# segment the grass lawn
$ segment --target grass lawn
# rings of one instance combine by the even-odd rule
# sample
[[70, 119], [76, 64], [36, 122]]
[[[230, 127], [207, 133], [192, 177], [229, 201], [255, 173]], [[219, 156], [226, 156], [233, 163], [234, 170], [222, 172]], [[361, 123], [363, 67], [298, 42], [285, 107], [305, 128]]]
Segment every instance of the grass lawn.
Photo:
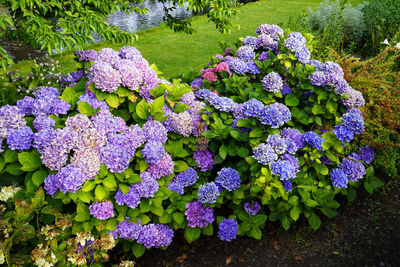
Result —
[[[192, 25], [196, 31], [193, 35], [189, 35], [182, 33], [175, 33], [165, 25], [149, 29], [145, 31], [138, 33], [139, 39], [136, 43], [122, 43], [118, 44], [102, 43], [92, 45], [86, 49], [92, 49], [99, 50], [104, 47], [111, 47], [117, 50], [121, 47], [127, 45], [136, 46], [150, 63], [155, 63], [162, 72], [164, 72], [164, 77], [171, 77], [192, 70], [200, 69], [209, 61], [210, 57], [220, 52], [219, 41], [223, 40], [229, 44], [236, 42], [238, 38], [250, 35], [256, 35], [255, 30], [258, 25], [266, 23], [271, 24], [285, 24], [291, 16], [295, 17], [308, 8], [316, 8], [322, 0], [261, 0], [259, 1], [245, 5], [241, 8], [240, 12], [233, 22], [240, 25], [240, 29], [233, 29], [230, 34], [221, 34], [215, 28], [214, 24], [208, 22], [206, 16], [198, 16], [191, 19]], [[52, 57], [59, 61], [61, 67], [60, 71], [63, 73], [74, 71], [73, 51], [67, 51], [61, 54]], [[17, 64], [13, 69], [17, 68], [23, 73], [29, 70], [29, 61], [24, 61]]]

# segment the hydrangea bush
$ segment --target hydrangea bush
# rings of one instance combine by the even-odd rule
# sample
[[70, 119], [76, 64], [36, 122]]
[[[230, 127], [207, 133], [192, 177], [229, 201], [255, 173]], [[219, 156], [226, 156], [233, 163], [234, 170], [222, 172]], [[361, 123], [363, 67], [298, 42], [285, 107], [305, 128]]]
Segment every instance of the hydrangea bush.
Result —
[[[171, 244], [177, 230], [182, 229], [188, 243], [197, 239], [202, 235], [215, 235], [229, 243], [239, 235], [247, 235], [259, 239], [266, 221], [281, 221], [282, 227], [287, 230], [303, 213], [314, 230], [320, 227], [319, 212], [331, 217], [335, 215], [339, 205], [334, 196], [340, 193], [352, 200], [362, 177], [367, 176], [366, 184], [374, 185], [368, 179], [373, 170], [364, 166], [372, 162], [374, 152], [367, 146], [356, 153], [349, 143], [364, 130], [364, 121], [358, 108], [364, 104], [361, 93], [351, 88], [344, 79], [342, 69], [333, 62], [322, 63], [311, 59], [306, 40], [300, 33], [286, 33], [276, 25], [261, 25], [256, 32], [258, 36], [247, 36], [238, 50], [227, 50], [224, 55], [217, 55], [212, 66], [201, 70], [201, 75], [188, 85], [176, 80], [169, 81], [162, 79], [155, 65], [150, 65], [135, 47], [123, 47], [118, 52], [111, 49], [76, 51], [78, 71], [64, 76], [60, 83], [62, 90], [52, 87], [40, 87], [11, 106], [0, 107], [0, 173], [24, 178], [24, 188], [20, 190], [6, 189], [3, 198], [11, 208], [9, 195], [15, 194], [14, 207], [20, 207], [19, 197], [34, 200], [36, 195], [40, 196], [41, 206], [32, 210], [42, 214], [36, 223], [44, 228], [31, 255], [32, 262], [53, 264], [59, 263], [88, 264], [109, 259], [106, 252], [117, 244], [126, 252], [131, 252], [138, 258], [149, 248], [164, 248]], [[70, 221], [68, 233], [50, 242], [47, 238], [57, 227], [58, 218], [65, 213]], [[67, 243], [66, 239], [72, 235], [75, 241]], [[7, 259], [11, 249], [3, 252]]]
[[344, 78], [344, 73], [340, 66], [333, 62], [320, 62], [311, 58], [306, 38], [299, 32], [284, 32], [279, 26], [264, 24], [257, 27], [256, 36], [244, 37], [237, 49], [226, 49], [223, 55], [216, 55], [210, 65], [201, 70], [201, 77], [196, 78], [191, 85], [196, 91], [196, 96], [207, 104], [202, 116], [209, 128], [203, 135], [209, 139], [210, 152], [214, 154], [216, 166], [235, 168], [241, 180], [241, 187], [229, 191], [225, 197], [232, 200], [228, 207], [239, 225], [238, 234], [261, 238], [259, 218], [253, 218], [255, 214], [267, 216], [270, 221], [280, 221], [283, 228], [287, 230], [303, 213], [313, 229], [318, 229], [321, 223], [320, 213], [332, 218], [337, 214], [336, 209], [341, 205], [334, 199], [337, 194], [346, 195], [351, 202], [355, 196], [354, 187], [358, 187], [362, 178], [366, 177], [365, 187], [372, 190], [380, 184], [374, 176], [372, 167], [366, 167], [373, 160], [374, 152], [369, 146], [356, 151], [358, 147], [350, 144], [364, 129], [364, 121], [359, 109], [365, 102], [361, 93], [350, 87]]

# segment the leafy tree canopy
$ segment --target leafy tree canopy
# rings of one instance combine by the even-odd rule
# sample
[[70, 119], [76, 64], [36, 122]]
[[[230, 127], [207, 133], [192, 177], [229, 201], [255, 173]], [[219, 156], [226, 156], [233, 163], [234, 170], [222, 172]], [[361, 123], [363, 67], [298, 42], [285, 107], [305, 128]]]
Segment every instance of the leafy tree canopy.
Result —
[[[82, 49], [89, 44], [94, 41], [94, 33], [99, 34], [105, 41], [116, 42], [132, 42], [137, 39], [137, 35], [123, 31], [107, 22], [108, 15], [112, 14], [117, 11], [122, 12], [136, 12], [144, 15], [148, 10], [141, 7], [143, 0], [45, 0], [0, 0], [1, 5], [9, 10], [9, 14], [0, 15], [0, 37], [6, 37], [13, 40], [20, 40], [43, 50], [47, 50], [50, 54], [54, 51], [58, 52], [63, 48], [69, 49], [73, 48]], [[238, 5], [236, 0], [170, 0], [159, 0], [164, 3], [171, 2], [174, 6], [170, 8], [165, 7], [166, 14], [164, 19], [169, 27], [175, 31], [181, 31], [192, 34], [193, 30], [190, 22], [177, 20], [170, 13], [178, 6], [183, 6], [187, 1], [189, 11], [202, 12], [206, 7], [210, 10], [207, 14], [209, 21], [215, 23], [217, 29], [222, 32], [228, 32], [233, 25], [229, 20], [238, 13]], [[0, 64], [4, 67], [12, 62], [7, 56], [4, 49], [0, 46]]]

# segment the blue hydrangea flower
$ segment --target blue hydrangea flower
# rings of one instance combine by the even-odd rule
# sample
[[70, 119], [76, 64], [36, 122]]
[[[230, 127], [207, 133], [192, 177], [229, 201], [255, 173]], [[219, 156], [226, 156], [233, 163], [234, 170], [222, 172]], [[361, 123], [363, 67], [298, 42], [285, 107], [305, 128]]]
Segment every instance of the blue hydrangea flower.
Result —
[[263, 62], [268, 59], [269, 59], [269, 53], [267, 52], [262, 52], [259, 57], [258, 59], [262, 62]]
[[324, 72], [322, 71], [315, 71], [314, 73], [309, 76], [309, 78], [311, 82], [311, 84], [318, 86], [325, 86], [327, 82], [327, 78]]
[[260, 210], [260, 204], [256, 201], [251, 201], [251, 204], [250, 202], [246, 202], [243, 207], [244, 207], [244, 210], [249, 214], [254, 216], [258, 214]]
[[266, 141], [268, 145], [270, 145], [273, 150], [274, 148], [274, 152], [279, 155], [285, 153], [287, 147], [287, 143], [286, 138], [282, 138], [281, 136], [277, 134], [272, 134], [274, 135], [269, 135]]
[[133, 185], [133, 189], [137, 191], [140, 197], [145, 198], [149, 198], [154, 197], [159, 188], [159, 184], [155, 178], [151, 174], [151, 173], [146, 171], [140, 174], [142, 181], [138, 183]]
[[64, 167], [60, 169], [60, 170], [57, 174], [57, 179], [59, 180], [58, 185], [61, 192], [65, 193], [69, 192], [74, 193], [82, 187], [82, 186], [88, 178], [89, 177], [85, 176], [81, 169], [72, 165], [68, 165]]
[[175, 192], [179, 194], [179, 195], [183, 195], [184, 191], [184, 189], [183, 185], [178, 182], [173, 182], [169, 184], [168, 187], [170, 190]]
[[316, 148], [320, 150], [322, 150], [322, 142], [326, 141], [316, 133], [311, 131], [304, 133], [303, 137], [303, 141], [309, 144], [311, 147]]
[[292, 185], [291, 181], [287, 180], [285, 180], [281, 181], [281, 182], [286, 192], [287, 191], [291, 191], [292, 189]]
[[272, 36], [275, 40], [279, 40], [279, 36], [284, 36], [284, 32], [282, 28], [277, 25], [273, 24], [262, 24], [261, 26], [260, 24], [256, 30], [256, 32], [258, 35], [263, 34], [267, 34]]
[[216, 178], [215, 183], [220, 185], [225, 189], [229, 191], [231, 191], [235, 190], [239, 188], [241, 182], [239, 174], [235, 169], [229, 168], [222, 168], [218, 173], [218, 177]]
[[247, 72], [248, 70], [248, 68], [247, 63], [242, 60], [235, 58], [227, 62], [231, 71], [238, 74], [243, 74]]
[[237, 51], [237, 57], [242, 60], [247, 61], [253, 61], [255, 58], [255, 53], [253, 47], [244, 45], [246, 46], [244, 46], [240, 47]]
[[147, 141], [153, 141], [157, 142], [165, 143], [168, 138], [167, 133], [168, 135], [167, 129], [160, 122], [152, 120], [148, 120], [143, 126], [142, 128], [147, 139]]
[[296, 177], [296, 169], [289, 161], [285, 160], [278, 160], [278, 161], [271, 163], [270, 168], [271, 166], [271, 173], [276, 175], [280, 175], [280, 180], [286, 180], [291, 179]]
[[258, 46], [263, 48], [267, 50], [272, 49], [270, 50], [275, 50], [277, 47], [278, 43], [279, 42], [270, 35], [266, 34], [260, 34], [257, 39], [257, 44]]
[[259, 47], [258, 43], [257, 42], [257, 37], [249, 36], [248, 36], [243, 39], [243, 45], [246, 46], [250, 46], [254, 49], [258, 49]]
[[135, 240], [138, 238], [142, 231], [142, 226], [140, 220], [136, 223], [129, 222], [126, 218], [124, 221], [118, 223], [114, 231], [110, 231], [109, 234], [113, 236], [115, 239], [119, 237], [120, 238], [127, 240]]
[[300, 52], [303, 48], [305, 45], [305, 41], [301, 40], [303, 39], [296, 38], [292, 36], [292, 37], [287, 38], [285, 41], [284, 46], [293, 52]]
[[332, 131], [336, 136], [337, 138], [343, 142], [349, 142], [354, 139], [353, 131], [349, 129], [342, 125], [339, 125], [335, 126], [333, 131]]
[[347, 188], [348, 184], [348, 180], [347, 176], [342, 169], [338, 168], [334, 168], [330, 173], [331, 178], [332, 182], [333, 185], [341, 189], [346, 188]]
[[360, 107], [365, 105], [365, 101], [360, 91], [355, 90], [349, 86], [348, 86], [344, 92], [343, 93], [348, 95], [350, 97], [346, 98], [341, 98], [341, 100], [344, 106], [348, 108], [360, 108]]
[[261, 73], [256, 63], [254, 62], [247, 62], [247, 72], [250, 74], [257, 74]]
[[362, 148], [360, 148], [360, 155], [361, 159], [364, 163], [368, 164], [372, 163], [372, 162], [374, 158], [374, 151], [371, 146], [366, 146]]
[[261, 111], [264, 107], [264, 104], [260, 101], [256, 99], [253, 98], [243, 103], [242, 110], [243, 114], [250, 117], [259, 117], [261, 113]]
[[230, 112], [233, 110], [234, 104], [235, 104], [233, 100], [227, 97], [216, 97], [211, 100], [210, 101], [210, 105], [214, 107], [220, 111], [225, 112]]
[[201, 185], [198, 191], [198, 198], [200, 202], [205, 203], [215, 203], [220, 193], [218, 188], [216, 184], [214, 182], [211, 182]]
[[238, 223], [233, 219], [223, 219], [219, 226], [219, 229], [218, 236], [220, 239], [221, 240], [230, 242], [231, 241], [236, 238], [238, 231]]
[[191, 167], [186, 170], [180, 173], [176, 176], [176, 181], [182, 185], [183, 187], [187, 187], [192, 185], [195, 184], [198, 178], [198, 176], [196, 170], [193, 168]]
[[301, 132], [298, 130], [294, 128], [286, 128], [282, 130], [281, 135], [286, 137], [290, 139], [295, 143], [297, 148], [300, 149], [302, 149], [305, 145], [302, 136], [303, 136]]
[[364, 165], [362, 163], [349, 159], [343, 159], [343, 161], [339, 164], [339, 168], [347, 175], [348, 180], [352, 181], [356, 181], [363, 178], [364, 175], [366, 174]]
[[283, 87], [283, 81], [281, 77], [278, 73], [274, 72], [272, 72], [263, 77], [262, 82], [263, 86], [265, 90], [274, 93], [279, 92]]
[[350, 130], [357, 134], [361, 134], [364, 130], [364, 122], [361, 112], [357, 112], [356, 109], [354, 109], [349, 112], [345, 113], [341, 118], [341, 124]]

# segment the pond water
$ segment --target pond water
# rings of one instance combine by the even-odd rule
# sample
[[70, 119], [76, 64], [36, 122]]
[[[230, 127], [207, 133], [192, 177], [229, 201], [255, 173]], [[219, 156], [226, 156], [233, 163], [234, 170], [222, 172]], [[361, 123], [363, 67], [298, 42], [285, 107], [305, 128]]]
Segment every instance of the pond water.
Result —
[[[164, 6], [161, 2], [154, 0], [146, 0], [140, 6], [149, 10], [145, 15], [140, 15], [136, 13], [131, 13], [129, 14], [117, 12], [109, 16], [109, 23], [119, 27], [121, 30], [133, 33], [157, 26], [164, 22], [162, 17], [165, 15]], [[0, 43], [14, 59], [16, 61], [27, 59], [31, 59], [40, 55], [40, 51], [38, 51], [21, 43], [15, 42], [11, 42], [7, 40], [0, 40]], [[183, 7], [178, 7], [172, 12], [169, 13], [179, 19], [186, 19], [192, 16], [192, 12], [187, 10], [187, 4]], [[6, 13], [6, 10], [0, 6], [0, 14]], [[168, 8], [172, 7], [171, 3], [166, 3], [166, 7]], [[101, 41], [101, 38], [97, 36], [95, 39], [97, 42]]]

